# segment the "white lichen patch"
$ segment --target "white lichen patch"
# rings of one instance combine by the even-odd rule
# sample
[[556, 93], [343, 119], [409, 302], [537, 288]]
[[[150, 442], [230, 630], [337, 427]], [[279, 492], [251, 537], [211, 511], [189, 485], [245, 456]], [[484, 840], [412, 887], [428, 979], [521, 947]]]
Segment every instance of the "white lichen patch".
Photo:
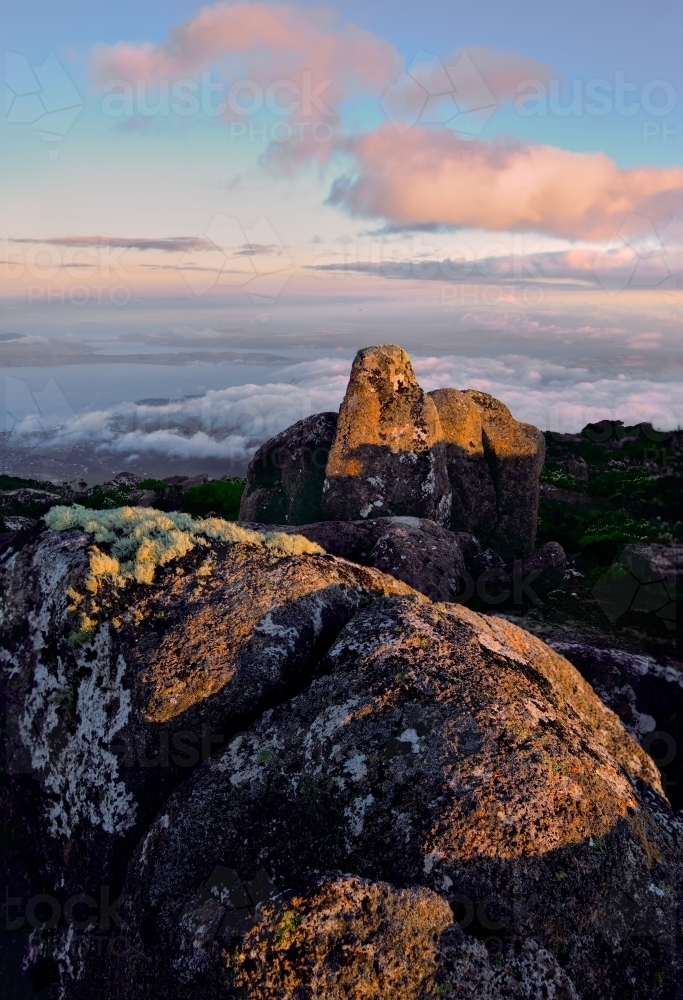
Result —
[[362, 780], [367, 776], [366, 755], [361, 753], [357, 753], [346, 761], [343, 768], [348, 772], [353, 780], [358, 782]]
[[363, 831], [365, 816], [368, 809], [375, 801], [374, 797], [371, 793], [364, 797], [356, 797], [351, 805], [344, 810], [344, 814], [347, 818], [349, 831], [353, 837], [359, 837]]
[[100, 580], [107, 580], [121, 587], [128, 579], [141, 583], [152, 583], [156, 568], [182, 557], [199, 545], [207, 545], [207, 539], [265, 547], [281, 555], [322, 554], [324, 549], [302, 536], [271, 532], [255, 532], [219, 518], [195, 519], [190, 514], [179, 512], [163, 512], [148, 508], [125, 507], [108, 510], [90, 510], [78, 505], [53, 507], [44, 517], [46, 525], [55, 532], [78, 528], [93, 536], [96, 545], [109, 545], [110, 555], [94, 548], [90, 558], [90, 572], [85, 586], [96, 594]]
[[[131, 710], [130, 692], [122, 687], [126, 664], [121, 655], [113, 665], [109, 627], [104, 625], [91, 643], [96, 657], [86, 660], [83, 652], [76, 652], [76, 676], [82, 676], [73, 693], [62, 663], [58, 658], [55, 673], [40, 663], [35, 668], [32, 689], [24, 704], [19, 726], [22, 744], [29, 751], [32, 768], [39, 773], [51, 800], [47, 807], [49, 832], [54, 836], [69, 837], [80, 822], [87, 821], [111, 834], [123, 833], [135, 823], [136, 804], [124, 783], [118, 780], [118, 758], [107, 748], [128, 721]], [[74, 730], [64, 724], [62, 715], [65, 699], [73, 699], [77, 724]]]

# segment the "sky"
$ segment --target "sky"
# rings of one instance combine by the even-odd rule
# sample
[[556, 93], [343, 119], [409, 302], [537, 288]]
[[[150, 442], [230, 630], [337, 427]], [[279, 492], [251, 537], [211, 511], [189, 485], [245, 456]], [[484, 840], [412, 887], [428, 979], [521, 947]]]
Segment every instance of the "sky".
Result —
[[397, 342], [409, 350], [428, 389], [442, 378], [498, 394], [519, 418], [571, 432], [600, 415], [672, 426], [683, 421], [680, 281], [683, 207], [682, 9], [672, 0], [648, 9], [634, 2], [419, 3], [221, 3], [205, 6], [185, 0], [106, 4], [0, 0], [0, 39], [5, 50], [6, 112], [0, 126], [0, 413], [4, 417], [3, 462], [17, 471], [94, 476], [120, 465], [157, 470], [202, 462], [239, 471], [264, 437], [312, 411], [338, 408], [354, 351], [370, 343]]

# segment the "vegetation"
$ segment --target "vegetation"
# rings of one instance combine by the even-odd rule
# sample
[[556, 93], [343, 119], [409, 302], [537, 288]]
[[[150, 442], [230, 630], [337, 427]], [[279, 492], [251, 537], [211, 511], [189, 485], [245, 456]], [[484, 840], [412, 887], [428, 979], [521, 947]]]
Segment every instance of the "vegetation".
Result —
[[239, 514], [240, 502], [246, 483], [245, 479], [235, 478], [210, 481], [201, 486], [190, 488], [184, 493], [184, 509], [192, 514], [204, 516], [211, 512], [227, 520], [237, 520]]
[[[546, 434], [546, 465], [543, 471], [542, 481], [571, 492], [575, 497], [542, 498], [539, 522], [539, 544], [555, 539], [570, 553], [579, 554], [588, 566], [608, 566], [624, 543], [646, 541], [670, 542], [683, 536], [683, 436], [679, 431], [668, 434], [655, 431], [647, 423], [626, 428], [621, 422], [602, 421], [598, 424], [588, 424], [579, 435]], [[578, 479], [566, 471], [572, 459], [582, 458], [588, 466], [588, 479]]]

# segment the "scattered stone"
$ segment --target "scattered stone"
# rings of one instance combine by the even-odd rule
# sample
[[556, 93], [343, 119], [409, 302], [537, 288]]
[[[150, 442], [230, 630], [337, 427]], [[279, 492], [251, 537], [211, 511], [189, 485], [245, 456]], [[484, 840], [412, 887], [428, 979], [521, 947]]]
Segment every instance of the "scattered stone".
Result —
[[567, 557], [563, 548], [558, 542], [548, 542], [523, 559], [519, 559], [505, 567], [507, 573], [519, 590], [521, 599], [537, 603], [539, 598], [562, 584], [567, 566]]
[[585, 459], [580, 456], [572, 456], [559, 463], [562, 471], [575, 478], [584, 481], [588, 481], [589, 477], [589, 472], [588, 465]]
[[355, 358], [328, 460], [322, 502], [322, 515], [325, 520], [355, 520], [374, 517], [409, 516], [429, 519], [448, 526], [450, 519], [451, 490], [446, 471], [441, 427], [435, 404], [418, 385], [407, 354], [394, 344], [360, 350]]
[[328, 455], [337, 425], [338, 415], [332, 412], [317, 414], [298, 422], [265, 443], [256, 452], [248, 466], [247, 481], [240, 506], [240, 520], [274, 524], [303, 524], [322, 520], [321, 501]]

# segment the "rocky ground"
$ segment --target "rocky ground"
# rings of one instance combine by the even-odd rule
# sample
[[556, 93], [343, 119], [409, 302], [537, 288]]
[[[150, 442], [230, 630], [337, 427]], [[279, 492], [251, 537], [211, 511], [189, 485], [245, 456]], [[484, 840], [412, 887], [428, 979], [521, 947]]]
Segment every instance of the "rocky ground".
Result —
[[245, 480], [174, 476], [164, 482], [123, 473], [97, 488], [0, 478], [0, 656], [5, 755], [0, 789], [5, 896], [1, 970], [11, 997], [212, 998], [544, 998], [679, 997], [683, 988], [680, 915], [683, 850], [683, 668], [680, 603], [683, 435], [605, 421], [574, 435], [541, 434], [484, 393], [420, 389], [404, 352], [391, 345], [359, 352], [341, 413], [308, 417], [261, 447]]

